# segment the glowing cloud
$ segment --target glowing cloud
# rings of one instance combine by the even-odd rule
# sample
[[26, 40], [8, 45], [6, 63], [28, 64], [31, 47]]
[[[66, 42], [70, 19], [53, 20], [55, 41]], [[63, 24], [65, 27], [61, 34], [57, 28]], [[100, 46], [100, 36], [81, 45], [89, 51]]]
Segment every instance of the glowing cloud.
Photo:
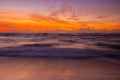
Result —
[[1, 0], [2, 3], [0, 3], [0, 31], [30, 31], [34, 32], [47, 31], [70, 31], [80, 31], [80, 29], [84, 29], [101, 30], [120, 30], [119, 24], [120, 22], [120, 17], [119, 15], [120, 9], [119, 5], [120, 1], [118, 0], [109, 0], [111, 1], [105, 0], [35, 0], [37, 1], [29, 0], [25, 0], [21, 1], [17, 0]]

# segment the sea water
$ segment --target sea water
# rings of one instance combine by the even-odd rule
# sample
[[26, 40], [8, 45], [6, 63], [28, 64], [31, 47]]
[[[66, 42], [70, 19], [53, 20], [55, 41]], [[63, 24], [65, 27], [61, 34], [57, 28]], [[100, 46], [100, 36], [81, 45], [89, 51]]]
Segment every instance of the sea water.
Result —
[[0, 55], [3, 56], [42, 56], [65, 57], [96, 57], [102, 56], [119, 57], [120, 55], [120, 34], [118, 33], [82, 33], [0, 33]]

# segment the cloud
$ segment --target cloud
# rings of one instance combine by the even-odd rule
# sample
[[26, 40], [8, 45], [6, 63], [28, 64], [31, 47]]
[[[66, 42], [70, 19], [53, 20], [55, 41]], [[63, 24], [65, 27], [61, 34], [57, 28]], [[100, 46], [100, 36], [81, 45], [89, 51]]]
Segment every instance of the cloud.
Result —
[[78, 22], [82, 19], [80, 18], [84, 18], [85, 20], [86, 16], [89, 16], [89, 12], [83, 11], [83, 9], [79, 8], [75, 8], [73, 2], [72, 4], [71, 0], [62, 0], [62, 2], [58, 8], [57, 9], [53, 9], [51, 13], [50, 12], [50, 17], [57, 18], [64, 21], [75, 22], [77, 23]]
[[42, 22], [45, 23], [43, 22], [54, 23], [61, 23], [62, 24], [63, 23], [68, 24], [68, 22], [63, 21], [56, 18], [48, 17], [43, 16], [39, 14], [31, 14], [30, 16], [30, 20], [31, 19], [34, 21], [38, 22]]
[[0, 9], [0, 19], [2, 19], [12, 16], [14, 13], [12, 10], [4, 9]]
[[109, 17], [106, 15], [100, 15], [95, 18], [99, 19], [103, 19]]
[[0, 21], [0, 31], [6, 31], [4, 30], [9, 31], [15, 32], [17, 31], [21, 32], [26, 31], [31, 31], [35, 32], [44, 31], [49, 31], [47, 30], [51, 31], [55, 31], [57, 30], [60, 31], [58, 30], [72, 31], [74, 29], [78, 29], [79, 27], [79, 25], [77, 24], [75, 24], [64, 21], [57, 19], [52, 18], [50, 17], [46, 17], [39, 14], [30, 14], [28, 19], [16, 20], [17, 19], [6, 21], [7, 20], [3, 21]]
[[10, 31], [11, 27], [12, 28], [8, 23], [4, 22], [0, 22], [0, 31], [4, 32], [9, 31]]
[[71, 2], [68, 0], [62, 0], [62, 3], [60, 7], [58, 8], [60, 9], [54, 10], [50, 13], [51, 18], [52, 17], [53, 17], [61, 19], [62, 16], [62, 18], [71, 19], [75, 19], [76, 21], [76, 17], [77, 19], [79, 15], [77, 13], [73, 7]]

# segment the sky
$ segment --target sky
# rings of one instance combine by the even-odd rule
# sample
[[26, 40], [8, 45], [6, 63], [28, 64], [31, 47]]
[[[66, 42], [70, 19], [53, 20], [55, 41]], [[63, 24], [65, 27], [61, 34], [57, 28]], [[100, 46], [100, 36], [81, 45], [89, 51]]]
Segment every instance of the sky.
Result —
[[102, 30], [107, 31], [113, 31], [120, 30], [120, 0], [0, 0], [0, 32], [31, 32], [58, 31], [77, 31], [88, 30], [98, 31]]

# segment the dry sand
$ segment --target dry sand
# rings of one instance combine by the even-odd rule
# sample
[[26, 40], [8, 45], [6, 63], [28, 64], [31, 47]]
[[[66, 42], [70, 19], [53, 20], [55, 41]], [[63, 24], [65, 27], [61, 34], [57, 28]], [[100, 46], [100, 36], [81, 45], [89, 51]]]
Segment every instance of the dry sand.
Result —
[[120, 64], [114, 64], [114, 63], [99, 59], [74, 59], [66, 58], [68, 59], [62, 58], [44, 58], [22, 57], [0, 57], [0, 80], [120, 80]]

